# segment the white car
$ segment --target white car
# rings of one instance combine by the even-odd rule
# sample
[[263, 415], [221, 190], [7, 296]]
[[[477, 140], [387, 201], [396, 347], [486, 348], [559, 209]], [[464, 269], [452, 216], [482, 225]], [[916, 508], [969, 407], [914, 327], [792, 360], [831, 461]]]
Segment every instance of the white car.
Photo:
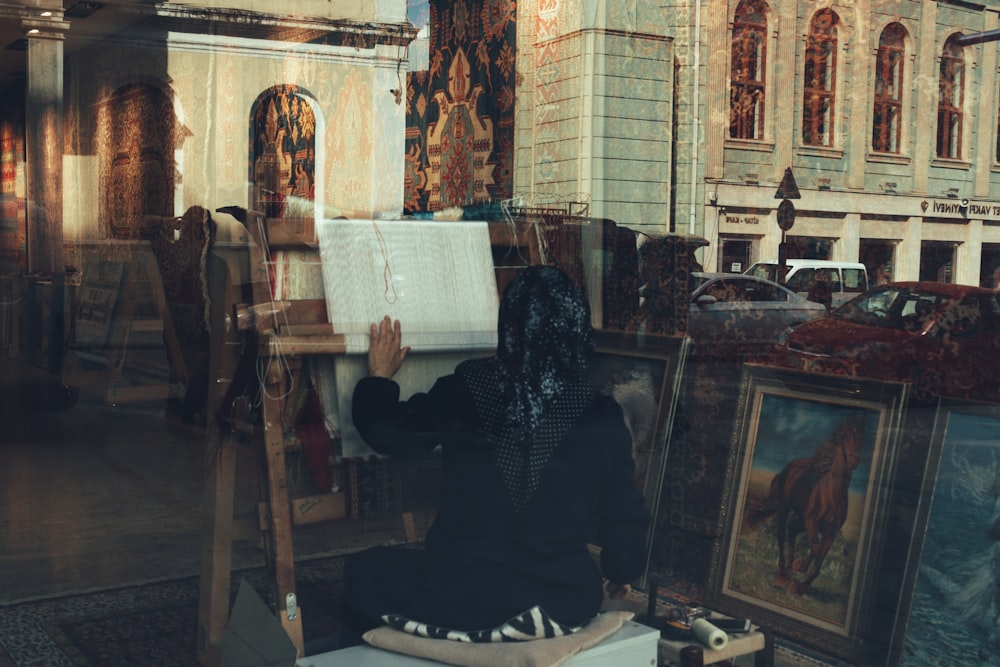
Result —
[[[787, 259], [786, 264], [787, 271], [783, 284], [791, 290], [803, 296], [807, 295], [817, 281], [826, 281], [830, 290], [832, 306], [836, 307], [860, 294], [868, 291], [869, 284], [866, 266], [863, 263], [808, 259]], [[756, 262], [744, 273], [752, 276], [778, 282], [779, 265], [777, 261]]]
[[769, 352], [789, 327], [827, 315], [825, 306], [815, 303], [776, 283], [744, 274], [694, 272], [692, 276], [695, 286], [690, 297], [687, 333], [694, 341], [696, 349], [722, 355], [752, 352]]

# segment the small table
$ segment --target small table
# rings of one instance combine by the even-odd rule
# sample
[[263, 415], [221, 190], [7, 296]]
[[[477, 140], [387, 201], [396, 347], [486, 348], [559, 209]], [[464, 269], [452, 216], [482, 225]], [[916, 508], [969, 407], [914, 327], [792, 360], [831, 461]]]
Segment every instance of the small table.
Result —
[[684, 667], [701, 667], [753, 653], [755, 667], [774, 667], [774, 647], [772, 634], [755, 626], [749, 633], [728, 635], [729, 641], [725, 647], [717, 650], [709, 648], [697, 640], [670, 640], [661, 637], [658, 642], [658, 656], [661, 665], [670, 663]]
[[[743, 656], [753, 654], [755, 667], [774, 667], [774, 647], [773, 634], [757, 626], [752, 626], [751, 632], [740, 634], [728, 634], [728, 645], [720, 650], [711, 649], [696, 639], [672, 640], [661, 637], [658, 640], [658, 661], [660, 665], [674, 664], [683, 667], [700, 667]], [[655, 627], [661, 627], [662, 612], [667, 611], [667, 604], [659, 600], [659, 586], [654, 582], [652, 586], [654, 594], [652, 607], [650, 598], [646, 593], [634, 590], [624, 599], [605, 599], [604, 610], [628, 610], [636, 614], [636, 619]], [[724, 614], [712, 611], [707, 619], [726, 618]], [[654, 617], [655, 621], [651, 623], [643, 619]]]

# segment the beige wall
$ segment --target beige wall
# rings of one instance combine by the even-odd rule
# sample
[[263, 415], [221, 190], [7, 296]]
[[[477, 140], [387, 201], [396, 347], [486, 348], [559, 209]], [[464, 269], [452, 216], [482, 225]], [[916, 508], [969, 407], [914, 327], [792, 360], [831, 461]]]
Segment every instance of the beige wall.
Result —
[[[249, 143], [250, 112], [255, 99], [270, 87], [291, 83], [310, 93], [309, 100], [317, 119], [317, 198], [325, 215], [361, 213], [378, 217], [397, 217], [402, 211], [404, 108], [389, 91], [397, 86], [397, 67], [406, 50], [395, 46], [377, 46], [372, 49], [288, 44], [187, 34], [170, 34], [164, 43], [108, 42], [71, 61], [67, 71], [67, 114], [71, 134], [68, 162], [77, 173], [67, 194], [89, 209], [97, 193], [85, 191], [96, 185], [86, 174], [91, 136], [94, 129], [94, 108], [121, 87], [131, 83], [147, 83], [163, 89], [173, 101], [179, 125], [183, 128], [175, 153], [177, 177], [175, 215], [196, 204], [213, 209], [223, 205], [248, 205]], [[76, 221], [78, 238], [101, 238], [100, 222], [81, 213]]]
[[666, 231], [669, 218], [672, 124], [673, 47], [658, 19], [663, 15], [647, 3], [639, 3], [630, 10], [618, 3], [561, 1], [543, 6], [521, 3], [518, 17], [518, 68], [522, 74], [517, 92], [515, 196], [525, 195], [529, 203], [587, 202], [590, 216], [610, 218], [623, 225], [652, 232]]

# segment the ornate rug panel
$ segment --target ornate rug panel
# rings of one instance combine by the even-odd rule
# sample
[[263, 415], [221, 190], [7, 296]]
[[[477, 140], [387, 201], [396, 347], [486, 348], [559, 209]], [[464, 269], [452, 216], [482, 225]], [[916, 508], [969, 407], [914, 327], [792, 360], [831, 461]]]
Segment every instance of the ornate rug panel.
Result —
[[[52, 598], [0, 607], [0, 667], [201, 667], [196, 655], [196, 637], [199, 601], [199, 577], [143, 584], [64, 597]], [[296, 575], [299, 600], [303, 613], [303, 630], [306, 641], [334, 634], [338, 625], [344, 557], [328, 557], [297, 563]], [[234, 572], [231, 588], [233, 601], [243, 578], [272, 606], [271, 588], [264, 568]]]

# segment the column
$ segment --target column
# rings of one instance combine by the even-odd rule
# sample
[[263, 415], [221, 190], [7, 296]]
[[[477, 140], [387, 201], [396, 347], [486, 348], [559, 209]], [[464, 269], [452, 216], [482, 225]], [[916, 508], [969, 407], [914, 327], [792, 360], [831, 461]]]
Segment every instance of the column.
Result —
[[966, 230], [966, 237], [956, 250], [954, 272], [954, 282], [958, 284], [975, 285], [980, 285], [981, 275], [982, 250], [983, 236], [983, 221], [979, 219], [973, 219], [968, 222]]
[[841, 261], [858, 261], [860, 253], [860, 239], [861, 213], [846, 213], [839, 242], [835, 243], [832, 258]]
[[63, 98], [63, 39], [69, 24], [60, 18], [23, 18], [22, 25], [27, 33], [27, 83], [25, 132], [26, 136], [27, 248], [27, 268], [30, 273], [60, 273], [64, 272], [62, 217]]
[[911, 216], [906, 223], [906, 230], [901, 241], [897, 246], [894, 260], [893, 279], [897, 281], [919, 280], [920, 258], [922, 239], [922, 217]]

